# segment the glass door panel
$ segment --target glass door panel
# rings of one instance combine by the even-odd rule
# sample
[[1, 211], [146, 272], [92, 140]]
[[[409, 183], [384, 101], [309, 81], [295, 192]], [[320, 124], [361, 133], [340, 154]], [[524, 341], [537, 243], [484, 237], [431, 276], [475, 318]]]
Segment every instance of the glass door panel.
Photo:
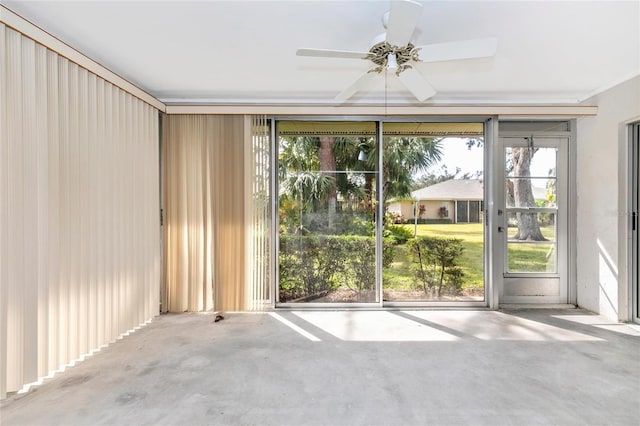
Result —
[[[557, 262], [555, 213], [508, 213], [507, 246], [507, 273], [558, 273], [556, 268]], [[542, 237], [539, 241], [531, 240], [523, 240], [518, 237], [519, 229], [523, 228], [522, 221], [533, 222], [537, 223], [534, 226], [538, 228]]]
[[498, 214], [502, 216], [499, 230], [503, 233], [504, 255], [504, 271], [502, 303], [566, 303], [567, 298], [566, 275], [566, 231], [566, 187], [567, 139], [541, 136], [501, 138], [504, 168], [502, 174], [503, 184], [502, 207], [498, 207]]
[[[484, 215], [482, 210], [484, 199], [484, 148], [481, 124], [478, 133], [472, 137], [449, 136], [445, 133], [428, 137], [393, 135], [383, 137], [383, 170], [385, 218], [383, 237], [383, 299], [387, 302], [434, 302], [485, 301], [484, 268]], [[445, 131], [448, 123], [438, 123]]]
[[376, 217], [377, 147], [374, 123], [357, 123], [335, 122], [310, 123], [306, 128], [302, 123], [285, 122], [282, 127], [290, 129], [286, 134], [278, 133], [278, 190], [279, 194], [278, 213], [279, 224], [278, 283], [278, 303], [360, 303], [379, 302], [379, 291], [376, 285]]

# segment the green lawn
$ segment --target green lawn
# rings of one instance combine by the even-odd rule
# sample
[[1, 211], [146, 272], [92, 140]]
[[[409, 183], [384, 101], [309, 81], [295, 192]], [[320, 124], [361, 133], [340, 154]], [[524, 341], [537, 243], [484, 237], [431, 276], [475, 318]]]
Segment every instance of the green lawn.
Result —
[[[545, 226], [540, 228], [543, 236], [550, 241], [547, 243], [509, 243], [508, 250], [508, 260], [509, 266], [508, 270], [511, 272], [555, 272], [555, 254], [553, 241], [555, 238], [553, 226]], [[517, 228], [509, 228], [509, 237], [515, 235]]]
[[[417, 235], [447, 238], [458, 238], [463, 240], [463, 253], [458, 263], [464, 273], [464, 283], [463, 288], [483, 288], [483, 224], [428, 224], [417, 226]], [[509, 245], [509, 271], [539, 272], [550, 271], [555, 267], [553, 253], [549, 251], [553, 248], [552, 244], [518, 243]], [[410, 257], [406, 245], [400, 245], [395, 247], [394, 261], [391, 266], [383, 270], [384, 287], [388, 289], [403, 290], [409, 290], [414, 288], [414, 281]], [[545, 238], [553, 239], [553, 227], [542, 227], [542, 232]], [[413, 233], [414, 225], [403, 225]]]
[[[462, 238], [464, 250], [458, 265], [463, 269], [465, 277], [464, 288], [483, 288], [483, 241], [482, 224], [425, 224], [417, 226], [417, 235], [447, 238]], [[414, 289], [413, 274], [411, 267], [411, 262], [406, 245], [400, 245], [395, 247], [394, 261], [390, 268], [384, 268], [383, 275], [384, 287], [389, 289], [404, 290]], [[414, 225], [404, 225], [409, 230], [414, 231]]]

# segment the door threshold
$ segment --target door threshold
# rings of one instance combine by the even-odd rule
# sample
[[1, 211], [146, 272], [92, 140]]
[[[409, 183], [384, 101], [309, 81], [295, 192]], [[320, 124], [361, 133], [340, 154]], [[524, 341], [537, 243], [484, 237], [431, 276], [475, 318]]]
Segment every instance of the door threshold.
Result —
[[506, 303], [508, 304], [500, 304], [498, 309], [503, 310], [513, 310], [536, 309], [577, 309], [578, 307], [573, 304], [562, 304], [540, 303], [526, 303], [512, 304]]

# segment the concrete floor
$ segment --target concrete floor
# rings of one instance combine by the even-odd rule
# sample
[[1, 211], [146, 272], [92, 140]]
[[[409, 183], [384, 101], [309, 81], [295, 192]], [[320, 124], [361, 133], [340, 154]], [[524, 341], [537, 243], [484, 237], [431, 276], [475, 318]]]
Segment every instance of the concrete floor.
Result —
[[225, 320], [214, 324], [212, 315], [185, 314], [160, 316], [147, 326], [24, 394], [11, 396], [0, 404], [2, 425], [31, 424], [177, 424], [374, 425], [479, 424], [640, 425], [640, 327], [633, 325], [613, 324], [582, 310], [455, 311], [434, 310], [430, 311], [316, 311], [255, 314], [229, 314]]

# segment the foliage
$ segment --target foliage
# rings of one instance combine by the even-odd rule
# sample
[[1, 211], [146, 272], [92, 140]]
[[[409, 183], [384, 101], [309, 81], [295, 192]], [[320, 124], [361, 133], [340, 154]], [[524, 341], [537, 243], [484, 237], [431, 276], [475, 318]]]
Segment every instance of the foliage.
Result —
[[392, 137], [385, 138], [383, 152], [383, 173], [385, 185], [384, 198], [399, 198], [409, 196], [414, 186], [414, 177], [421, 172], [425, 172], [442, 158], [441, 138], [421, 138]]
[[[539, 225], [544, 226], [554, 225], [554, 218], [556, 216], [552, 213], [541, 212], [537, 214], [537, 221]], [[553, 205], [553, 201], [541, 200], [536, 200], [534, 204], [538, 207], [548, 207], [550, 204]]]
[[384, 223], [387, 224], [400, 224], [404, 223], [405, 219], [401, 213], [386, 211], [385, 214], [384, 219]]
[[[320, 297], [342, 286], [348, 288], [357, 293], [375, 289], [375, 238], [363, 236], [292, 235], [284, 234], [280, 236], [279, 274], [280, 282], [280, 301], [284, 302], [296, 299]], [[384, 244], [383, 257], [383, 265], [388, 266], [393, 262], [393, 248], [391, 244]]]
[[373, 220], [365, 215], [347, 214], [341, 215], [336, 231], [336, 234], [351, 235], [356, 235], [373, 237], [375, 234], [375, 224]]
[[461, 174], [461, 168], [457, 166], [455, 172], [450, 172], [446, 165], [443, 165], [435, 171], [422, 175], [419, 179], [415, 181], [412, 187], [412, 190], [420, 189], [429, 186], [446, 181], [454, 179], [476, 179], [481, 178], [483, 174], [482, 171], [477, 171], [473, 173], [469, 173], [469, 172]]
[[340, 266], [337, 262], [337, 258], [325, 255], [331, 251], [331, 241], [323, 241], [317, 236], [309, 236], [289, 237], [282, 234], [280, 241], [279, 271], [280, 275], [280, 300], [284, 301], [316, 294], [323, 294], [338, 287], [336, 277]]
[[328, 216], [325, 211], [311, 212], [301, 212], [295, 208], [295, 203], [286, 202], [281, 204], [279, 212], [280, 226], [280, 233], [307, 235], [311, 234], [332, 235], [350, 235], [375, 236], [375, 225], [372, 219], [368, 213], [357, 214], [348, 212], [339, 212], [335, 214], [333, 223], [330, 223]]
[[[463, 289], [475, 291], [484, 288], [484, 246], [483, 241], [484, 225], [480, 223], [466, 223], [462, 224], [420, 224], [415, 228], [418, 236], [426, 236], [444, 238], [462, 238], [463, 251], [456, 263], [464, 273]], [[393, 264], [383, 270], [384, 285], [385, 289], [406, 291], [414, 290], [416, 286], [414, 268], [408, 243], [394, 246], [394, 257]], [[414, 225], [405, 225], [406, 229], [414, 230]]]
[[426, 294], [431, 294], [435, 293], [435, 297], [441, 297], [443, 289], [453, 294], [457, 294], [462, 287], [464, 273], [461, 268], [457, 266], [457, 262], [463, 251], [462, 240], [457, 238], [438, 238], [422, 236], [409, 241], [409, 247], [413, 262], [416, 281]]
[[409, 239], [413, 238], [413, 232], [406, 227], [401, 225], [396, 225], [388, 224], [384, 226], [383, 235], [384, 238], [388, 238], [394, 245], [402, 244], [406, 243]]
[[[279, 200], [281, 205], [288, 202], [295, 203], [298, 212], [311, 212], [325, 209], [336, 204], [339, 199], [346, 211], [373, 211], [375, 206], [374, 199], [375, 172], [378, 164], [375, 138], [368, 137], [332, 138], [330, 142], [316, 137], [281, 137], [279, 141], [278, 164], [278, 174], [281, 188]], [[409, 195], [413, 184], [413, 176], [426, 170], [441, 158], [440, 139], [391, 137], [384, 140], [383, 171], [386, 197], [399, 197]], [[323, 163], [332, 164], [331, 170], [323, 170], [319, 156], [321, 144], [332, 143], [330, 152], [323, 151], [323, 155], [332, 155], [332, 159], [324, 158]], [[359, 160], [359, 152], [367, 153], [365, 161]], [[328, 211], [328, 215], [332, 217], [333, 211]]]

